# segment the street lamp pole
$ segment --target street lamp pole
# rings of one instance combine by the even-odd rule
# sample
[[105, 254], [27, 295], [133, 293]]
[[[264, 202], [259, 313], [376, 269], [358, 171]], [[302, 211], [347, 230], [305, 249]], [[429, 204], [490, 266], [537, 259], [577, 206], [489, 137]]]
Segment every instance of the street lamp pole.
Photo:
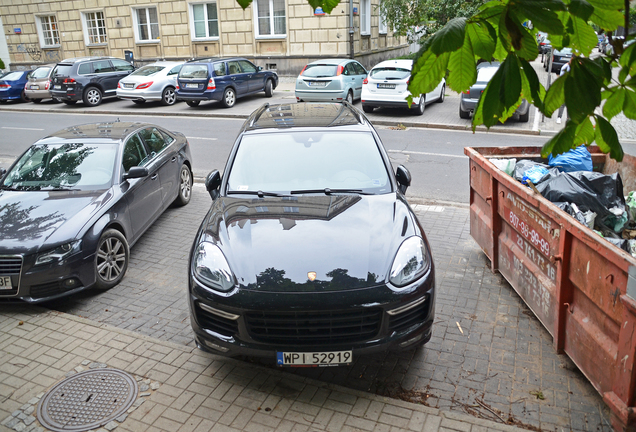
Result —
[[349, 54], [351, 59], [355, 58], [354, 57], [354, 17], [353, 0], [349, 0]]

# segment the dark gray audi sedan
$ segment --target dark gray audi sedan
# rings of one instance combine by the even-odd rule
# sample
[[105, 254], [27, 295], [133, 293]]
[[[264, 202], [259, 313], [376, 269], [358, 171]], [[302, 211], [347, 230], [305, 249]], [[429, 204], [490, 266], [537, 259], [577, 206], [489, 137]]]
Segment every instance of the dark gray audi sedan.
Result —
[[192, 182], [190, 147], [183, 134], [145, 123], [113, 122], [69, 127], [37, 141], [15, 161], [9, 170], [0, 169], [0, 300], [17, 299], [35, 303], [72, 294], [90, 287], [107, 290], [119, 283], [126, 272], [130, 255], [129, 249], [170, 204], [185, 205], [190, 201]]
[[189, 298], [192, 325], [199, 348], [218, 354], [268, 357], [281, 366], [329, 366], [350, 364], [365, 354], [392, 349], [411, 349], [427, 342], [431, 336], [434, 314], [435, 281], [433, 259], [424, 231], [404, 196], [412, 177], [403, 165], [393, 171], [389, 158], [374, 128], [362, 113], [348, 103], [304, 103], [263, 106], [247, 119], [232, 149], [222, 177], [214, 170], [205, 182], [213, 201], [194, 242], [190, 260]]

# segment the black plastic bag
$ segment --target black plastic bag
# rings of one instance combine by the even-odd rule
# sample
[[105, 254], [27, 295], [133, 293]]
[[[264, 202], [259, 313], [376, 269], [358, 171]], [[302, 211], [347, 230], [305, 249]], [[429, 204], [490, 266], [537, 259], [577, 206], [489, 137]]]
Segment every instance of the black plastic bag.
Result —
[[573, 217], [579, 222], [583, 225], [587, 226], [586, 222], [585, 217], [581, 211], [575, 211], [570, 204], [571, 203], [563, 202], [555, 202], [554, 204], [562, 210], [564, 211]]
[[537, 185], [537, 189], [544, 197], [552, 202], [562, 202], [575, 203], [583, 213], [590, 210], [596, 213], [602, 220], [615, 217], [608, 209], [617, 206], [624, 209], [625, 205], [622, 189], [622, 182], [618, 173], [608, 175], [592, 172], [578, 171], [567, 173], [561, 173], [554, 177], [548, 179]]
[[525, 160], [519, 160], [515, 165], [513, 176], [517, 181], [522, 182], [525, 175], [528, 170], [538, 167], [544, 168], [548, 172], [537, 181], [532, 183], [537, 184], [557, 175], [558, 175], [559, 171], [556, 167], [551, 167], [545, 164], [523, 159]]

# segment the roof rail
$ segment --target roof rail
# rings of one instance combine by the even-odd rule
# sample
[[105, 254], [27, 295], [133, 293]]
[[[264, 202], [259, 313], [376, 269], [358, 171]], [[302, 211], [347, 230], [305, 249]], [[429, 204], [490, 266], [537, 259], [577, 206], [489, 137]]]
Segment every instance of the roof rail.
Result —
[[269, 107], [269, 103], [265, 103], [255, 111], [253, 113], [249, 122], [249, 127], [253, 127], [260, 117]]

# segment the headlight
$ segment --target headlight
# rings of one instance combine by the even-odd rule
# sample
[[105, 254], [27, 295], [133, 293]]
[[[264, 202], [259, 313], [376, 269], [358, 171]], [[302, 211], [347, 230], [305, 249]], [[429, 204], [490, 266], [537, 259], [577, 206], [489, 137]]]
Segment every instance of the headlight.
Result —
[[197, 247], [193, 261], [193, 271], [197, 278], [206, 285], [211, 288], [219, 291], [226, 292], [230, 290], [235, 284], [235, 279], [225, 257], [220, 249], [214, 244], [207, 242], [203, 242]]
[[390, 282], [397, 287], [401, 287], [405, 286], [419, 278], [430, 268], [430, 258], [426, 249], [423, 239], [417, 236], [413, 236], [404, 241], [400, 247], [397, 253], [392, 266], [390, 274]]
[[35, 265], [39, 265], [60, 262], [75, 253], [79, 251], [81, 246], [81, 240], [77, 240], [59, 246], [54, 249], [38, 254], [35, 261]]

